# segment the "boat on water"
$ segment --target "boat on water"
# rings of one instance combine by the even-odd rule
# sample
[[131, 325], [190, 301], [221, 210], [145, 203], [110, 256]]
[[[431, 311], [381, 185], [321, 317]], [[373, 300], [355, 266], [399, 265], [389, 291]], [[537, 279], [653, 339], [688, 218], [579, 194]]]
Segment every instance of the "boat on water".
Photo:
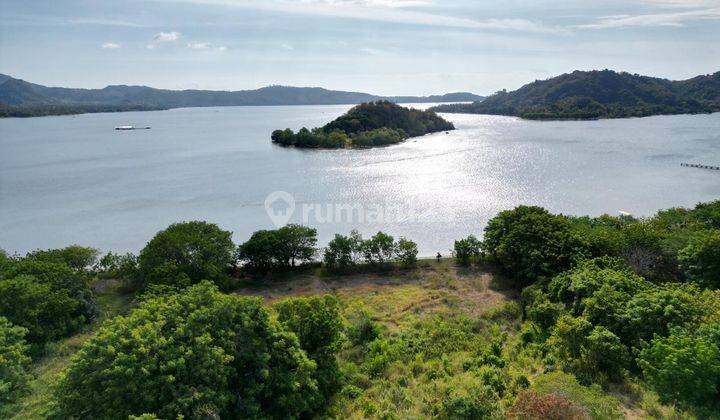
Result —
[[126, 125], [128, 126], [117, 126], [116, 125], [115, 130], [137, 130], [146, 129], [150, 129], [152, 128], [148, 126], [144, 127], [138, 127], [132, 126]]

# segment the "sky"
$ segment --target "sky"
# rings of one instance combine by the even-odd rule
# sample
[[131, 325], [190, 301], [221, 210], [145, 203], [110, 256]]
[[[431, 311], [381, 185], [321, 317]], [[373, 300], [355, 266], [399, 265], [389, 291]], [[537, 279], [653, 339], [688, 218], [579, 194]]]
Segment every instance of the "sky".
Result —
[[112, 1], [88, 0], [0, 0], [0, 73], [50, 86], [97, 88], [115, 84], [146, 85], [160, 88], [233, 90], [250, 89], [271, 85], [313, 86], [386, 95], [422, 95], [461, 91], [489, 94], [501, 89], [515, 89], [526, 83], [575, 70], [610, 69], [673, 79], [683, 79], [720, 70], [720, 0], [276, 0], [134, 0]]

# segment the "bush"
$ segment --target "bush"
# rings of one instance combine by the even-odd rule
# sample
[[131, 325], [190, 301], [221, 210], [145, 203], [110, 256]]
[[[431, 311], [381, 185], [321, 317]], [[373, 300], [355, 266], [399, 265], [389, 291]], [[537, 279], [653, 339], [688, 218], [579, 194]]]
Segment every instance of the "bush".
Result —
[[475, 236], [471, 235], [466, 238], [454, 241], [454, 256], [457, 263], [464, 266], [468, 266], [479, 261], [481, 257], [481, 249], [482, 243]]
[[311, 261], [316, 254], [317, 230], [299, 225], [291, 224], [276, 230], [266, 230], [256, 231], [249, 240], [239, 246], [238, 251], [238, 259], [243, 262], [246, 270], [256, 273], [262, 273], [274, 270], [291, 268], [300, 263]]
[[29, 259], [21, 259], [10, 262], [0, 273], [0, 316], [6, 317], [13, 324], [28, 329], [26, 338], [29, 343], [40, 346], [47, 342], [70, 335], [96, 316], [98, 312], [91, 289], [83, 277], [65, 264], [58, 264]]
[[544, 420], [548, 419], [557, 420], [583, 420], [588, 417], [587, 413], [577, 405], [561, 394], [551, 393], [542, 395], [530, 390], [526, 390], [519, 393], [513, 405], [507, 414], [507, 419], [520, 420]]
[[144, 247], [139, 256], [138, 271], [145, 285], [152, 284], [166, 284], [184, 287], [197, 283], [203, 280], [210, 280], [221, 286], [226, 286], [229, 279], [228, 275], [234, 263], [234, 245], [231, 239], [232, 233], [218, 228], [215, 224], [199, 221], [172, 224], [164, 230], [157, 233], [153, 239]]
[[709, 335], [691, 333], [677, 328], [667, 337], [656, 336], [649, 345], [641, 350], [638, 359], [638, 364], [641, 368], [646, 381], [659, 395], [662, 402], [667, 403], [679, 402], [685, 405], [716, 403], [720, 400], [720, 353], [718, 337], [714, 339]]
[[3, 415], [3, 406], [11, 402], [20, 396], [26, 393], [28, 389], [27, 385], [29, 378], [26, 370], [31, 361], [27, 354], [28, 348], [24, 338], [27, 333], [27, 329], [20, 327], [14, 326], [9, 322], [7, 318], [0, 317], [0, 415]]
[[297, 335], [301, 346], [311, 360], [315, 361], [317, 365], [316, 376], [319, 388], [324, 397], [328, 398], [336, 392], [340, 378], [340, 373], [335, 353], [340, 349], [344, 325], [337, 299], [330, 295], [305, 298], [297, 298], [289, 299], [279, 302], [275, 307], [278, 313], [278, 319], [283, 326]]
[[587, 382], [601, 381], [606, 378], [619, 379], [623, 374], [628, 362], [628, 351], [617, 336], [602, 326], [594, 326], [584, 318], [576, 318], [566, 315], [560, 317], [549, 339], [548, 343], [566, 367], [572, 370]]
[[680, 267], [690, 280], [707, 287], [716, 288], [720, 288], [720, 230], [708, 230], [698, 232], [691, 237], [689, 242], [686, 247], [680, 250], [678, 257]]
[[553, 215], [539, 207], [520, 206], [512, 210], [501, 212], [489, 222], [485, 229], [484, 248], [490, 255], [514, 280], [522, 285], [530, 284], [541, 278], [548, 278], [569, 268], [580, 257], [586, 253], [585, 245], [572, 234], [570, 222], [562, 215]]
[[204, 281], [178, 294], [173, 294], [145, 301], [126, 316], [117, 317], [107, 321], [76, 355], [56, 391], [57, 405], [56, 416], [63, 418], [124, 418], [150, 412], [161, 418], [226, 418], [295, 417], [309, 413], [319, 397], [314, 379], [314, 364], [302, 351], [295, 335], [285, 331], [271, 318], [260, 299], [221, 294], [211, 282]]
[[362, 243], [363, 241], [361, 235], [354, 229], [349, 236], [345, 236], [338, 234], [335, 235], [334, 239], [329, 242], [325, 250], [323, 259], [326, 269], [335, 272], [344, 272], [349, 270], [359, 262]]
[[668, 283], [640, 291], [629, 300], [626, 307], [624, 333], [627, 342], [637, 346], [641, 340], [650, 341], [656, 334], [666, 337], [673, 326], [693, 325], [699, 322], [705, 311], [701, 305], [700, 292], [694, 285]]
[[353, 318], [351, 320], [347, 333], [348, 338], [353, 345], [361, 345], [372, 341], [380, 337], [382, 329], [380, 325], [372, 319], [366, 311], [361, 311]]
[[37, 250], [27, 254], [28, 259], [59, 264], [65, 264], [75, 270], [80, 271], [91, 267], [96, 263], [99, 252], [97, 249], [76, 245], [72, 245], [62, 249], [44, 250]]
[[432, 407], [432, 415], [439, 419], [500, 419], [504, 418], [497, 394], [479, 378], [469, 373], [464, 373], [445, 379], [439, 380], [437, 395], [438, 400]]
[[546, 374], [536, 377], [531, 386], [531, 390], [535, 391], [538, 395], [545, 395], [554, 394], [561, 395], [579, 407], [588, 414], [590, 418], [599, 420], [624, 418], [619, 408], [619, 401], [612, 397], [604, 394], [599, 386], [595, 385], [588, 387], [579, 384], [574, 376], [560, 371]]

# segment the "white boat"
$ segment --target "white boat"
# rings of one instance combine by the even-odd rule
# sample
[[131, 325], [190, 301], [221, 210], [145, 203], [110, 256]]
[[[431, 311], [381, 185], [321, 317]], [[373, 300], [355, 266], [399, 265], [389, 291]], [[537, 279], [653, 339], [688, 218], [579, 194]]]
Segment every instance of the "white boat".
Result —
[[148, 126], [144, 127], [126, 126], [117, 126], [116, 125], [115, 130], [132, 130], [145, 129], [149, 129], [152, 128]]

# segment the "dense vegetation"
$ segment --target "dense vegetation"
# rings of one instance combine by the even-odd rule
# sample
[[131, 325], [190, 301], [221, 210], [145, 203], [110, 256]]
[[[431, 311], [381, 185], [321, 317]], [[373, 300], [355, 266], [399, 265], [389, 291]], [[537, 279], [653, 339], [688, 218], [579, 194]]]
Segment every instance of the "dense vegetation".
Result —
[[413, 96], [391, 97], [382, 97], [365, 93], [337, 91], [318, 88], [279, 86], [268, 86], [260, 89], [240, 91], [174, 90], [156, 89], [144, 86], [130, 86], [120, 85], [108, 86], [102, 89], [81, 89], [49, 87], [31, 83], [0, 74], [0, 117], [23, 117], [101, 112], [168, 109], [180, 107], [231, 106], [353, 104], [377, 100], [387, 100], [399, 103], [429, 103], [475, 101], [483, 98], [470, 93], [462, 92], [422, 97]]
[[133, 104], [101, 105], [83, 105], [61, 104], [34, 105], [24, 106], [15, 106], [0, 104], [0, 118], [11, 117], [18, 117], [23, 118], [56, 115], [70, 115], [88, 113], [96, 113], [117, 112], [140, 111], [163, 110], [168, 108], [163, 107]]
[[[717, 277], [720, 200], [691, 208], [668, 209], [646, 219], [604, 216], [595, 218], [554, 215], [539, 207], [522, 206], [500, 213], [487, 224], [483, 239], [472, 236], [455, 241], [454, 261], [417, 260], [417, 247], [412, 241], [379, 232], [366, 240], [357, 232], [336, 236], [324, 249], [318, 249], [315, 229], [296, 225], [256, 233], [236, 248], [227, 232], [206, 222], [179, 222], [158, 233], [138, 256], [109, 254], [98, 260], [96, 250], [75, 246], [59, 250], [34, 251], [23, 257], [0, 254], [0, 417], [12, 417], [29, 393], [44, 393], [42, 418], [378, 418], [499, 419], [504, 418], [613, 419], [625, 416], [661, 418], [720, 418], [720, 294]], [[37, 385], [43, 370], [35, 368], [65, 340], [85, 336], [59, 367], [63, 372]], [[106, 276], [121, 282], [131, 304], [123, 314], [107, 313]]]
[[322, 127], [310, 130], [303, 128], [296, 133], [289, 129], [273, 131], [271, 138], [274, 143], [284, 146], [292, 146], [306, 148], [345, 148], [350, 147], [363, 148], [388, 145], [398, 143], [410, 137], [421, 136], [425, 134], [455, 129], [453, 124], [441, 118], [431, 111], [423, 111], [402, 107], [387, 101], [377, 101], [362, 104], [353, 108], [346, 113]]
[[640, 117], [653, 115], [710, 113], [720, 111], [720, 72], [711, 75], [699, 76], [685, 81], [675, 81], [604, 70], [602, 71], [577, 71], [546, 80], [538, 81], [528, 84], [513, 92], [500, 91], [480, 102], [469, 104], [454, 104], [437, 106], [432, 109], [438, 112], [508, 115], [531, 119], [586, 119]]

